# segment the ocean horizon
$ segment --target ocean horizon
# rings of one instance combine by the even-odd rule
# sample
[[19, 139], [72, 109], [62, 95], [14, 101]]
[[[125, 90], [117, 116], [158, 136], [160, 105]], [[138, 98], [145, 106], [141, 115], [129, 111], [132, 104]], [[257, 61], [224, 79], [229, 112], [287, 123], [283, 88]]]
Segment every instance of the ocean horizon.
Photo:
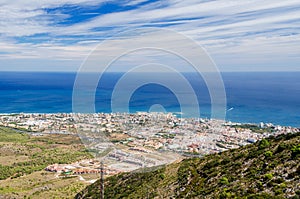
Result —
[[[246, 123], [260, 123], [258, 122], [271, 123], [278, 125], [300, 127], [300, 82], [299, 80], [300, 72], [223, 72], [221, 75], [223, 79], [226, 93], [227, 106], [226, 119], [228, 121]], [[76, 73], [68, 72], [0, 72], [0, 113], [72, 113], [72, 95], [74, 82], [76, 77]], [[130, 99], [129, 105], [129, 111], [133, 113], [139, 111], [148, 111], [153, 104], [161, 104], [167, 112], [177, 113], [181, 112], [178, 100], [174, 94], [167, 88], [163, 86], [155, 84], [150, 84], [139, 87], [133, 94]], [[111, 98], [114, 87], [123, 73], [104, 73], [98, 85], [95, 95], [95, 112], [112, 113], [111, 104]], [[206, 84], [202, 77], [194, 73], [183, 73], [183, 75], [188, 81], [196, 93], [199, 104], [201, 118], [210, 118], [211, 112], [211, 99]], [[189, 113], [183, 113], [181, 117], [189, 117]], [[192, 93], [184, 93], [188, 99]], [[151, 73], [146, 73], [142, 75], [151, 75]]]

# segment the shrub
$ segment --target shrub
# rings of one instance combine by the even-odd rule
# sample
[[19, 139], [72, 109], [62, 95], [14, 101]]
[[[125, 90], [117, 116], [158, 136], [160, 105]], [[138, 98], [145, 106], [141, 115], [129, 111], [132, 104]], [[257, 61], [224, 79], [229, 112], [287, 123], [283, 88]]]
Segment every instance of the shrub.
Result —
[[263, 185], [263, 183], [261, 181], [257, 181], [257, 185], [260, 187], [264, 186]]
[[266, 151], [264, 154], [265, 157], [268, 158], [273, 156], [273, 153], [270, 151]]
[[279, 153], [283, 151], [288, 148], [288, 145], [286, 143], [282, 143], [278, 145], [280, 146], [277, 147], [276, 153]]
[[164, 173], [162, 173], [159, 175], [162, 180], [166, 177]]
[[283, 193], [283, 190], [282, 189], [277, 187], [277, 188], [274, 189], [275, 195], [279, 195]]
[[285, 184], [284, 182], [280, 184], [281, 189], [282, 188], [286, 188], [287, 187], [286, 182]]
[[225, 157], [222, 161], [221, 164], [223, 165], [227, 164], [231, 162], [231, 159], [229, 157]]
[[229, 192], [226, 188], [224, 188], [219, 197], [220, 199], [233, 198], [234, 197], [234, 193]]
[[229, 184], [228, 178], [224, 177], [223, 176], [220, 180], [220, 184], [225, 185]]
[[269, 173], [264, 175], [265, 179], [270, 180], [273, 178], [273, 174]]
[[260, 141], [259, 148], [262, 149], [269, 147], [270, 145], [269, 141], [265, 139], [263, 139]]
[[293, 157], [297, 157], [300, 153], [300, 144], [299, 144], [295, 146], [293, 146], [291, 150], [292, 150], [292, 155]]

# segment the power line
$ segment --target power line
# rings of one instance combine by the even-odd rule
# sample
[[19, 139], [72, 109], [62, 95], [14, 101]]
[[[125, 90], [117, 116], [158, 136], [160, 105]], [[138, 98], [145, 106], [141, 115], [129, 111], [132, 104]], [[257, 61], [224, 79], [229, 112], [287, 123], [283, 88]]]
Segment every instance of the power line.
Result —
[[100, 199], [104, 199], [104, 167], [103, 162], [101, 162], [100, 169]]

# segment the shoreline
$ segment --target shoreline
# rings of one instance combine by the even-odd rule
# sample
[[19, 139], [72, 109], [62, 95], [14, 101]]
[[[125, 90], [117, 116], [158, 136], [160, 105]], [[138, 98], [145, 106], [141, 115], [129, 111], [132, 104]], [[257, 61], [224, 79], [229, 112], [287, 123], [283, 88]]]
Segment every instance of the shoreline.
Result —
[[[194, 118], [196, 117], [186, 117], [182, 116], [184, 115], [183, 113], [175, 112], [151, 112], [137, 111], [135, 112], [124, 113], [114, 112], [116, 113], [110, 112], [102, 112], [88, 113], [84, 113], [64, 112], [44, 112], [46, 113], [40, 112], [24, 112], [4, 113], [0, 113], [0, 116], [11, 116], [24, 114], [25, 115], [60, 115], [69, 114], [74, 115], [79, 114], [84, 115], [103, 114], [129, 114], [148, 113], [154, 113], [171, 114], [176, 117], [178, 118], [191, 119], [195, 119], [212, 120], [221, 121], [225, 123], [231, 123], [241, 125], [254, 125], [258, 126], [262, 124], [260, 123], [266, 124], [270, 126], [274, 126], [289, 127], [296, 128], [300, 129], [300, 125], [298, 126], [290, 125], [286, 125], [270, 122], [263, 121], [257, 122], [250, 122], [236, 121], [226, 120], [228, 119], [222, 120], [212, 118], [202, 117]], [[180, 115], [180, 117], [177, 116]]]

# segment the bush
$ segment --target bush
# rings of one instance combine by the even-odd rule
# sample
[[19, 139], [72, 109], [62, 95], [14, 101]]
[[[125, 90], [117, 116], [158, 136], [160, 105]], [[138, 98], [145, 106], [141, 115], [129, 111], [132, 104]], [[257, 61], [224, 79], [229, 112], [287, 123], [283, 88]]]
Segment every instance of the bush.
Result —
[[274, 189], [275, 195], [279, 195], [283, 193], [283, 190], [282, 189], [277, 187], [277, 188]]
[[164, 173], [161, 173], [159, 176], [162, 180], [166, 177]]
[[234, 193], [229, 192], [225, 187], [219, 197], [221, 199], [233, 198], [234, 197]]
[[220, 184], [225, 185], [229, 184], [228, 178], [224, 177], [223, 176], [220, 180]]
[[297, 157], [300, 153], [300, 144], [297, 145], [292, 147], [294, 148], [290, 149], [292, 150], [292, 157]]
[[262, 185], [263, 187], [263, 183], [261, 181], [257, 181], [257, 185], [261, 187]]
[[273, 178], [273, 174], [269, 173], [264, 175], [265, 179], [270, 180]]
[[266, 151], [264, 154], [265, 157], [268, 158], [273, 156], [273, 153], [270, 151]]
[[265, 139], [263, 139], [260, 141], [259, 148], [262, 149], [269, 147], [270, 145], [269, 141]]
[[286, 143], [282, 143], [278, 145], [280, 146], [277, 147], [276, 153], [278, 153], [282, 152], [289, 147]]
[[231, 159], [227, 157], [226, 157], [222, 160], [221, 164], [224, 165], [225, 165], [231, 162]]

